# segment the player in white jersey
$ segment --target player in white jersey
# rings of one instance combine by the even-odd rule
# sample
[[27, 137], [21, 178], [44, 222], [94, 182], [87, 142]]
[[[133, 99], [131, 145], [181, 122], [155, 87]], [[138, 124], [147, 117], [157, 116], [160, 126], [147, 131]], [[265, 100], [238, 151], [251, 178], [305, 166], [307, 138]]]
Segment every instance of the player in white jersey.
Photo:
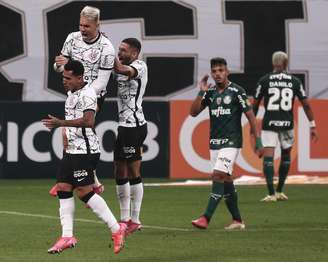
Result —
[[[100, 13], [100, 9], [93, 7], [87, 6], [82, 9], [80, 16], [80, 22], [79, 31], [70, 33], [65, 42], [61, 51], [61, 55], [56, 57], [54, 67], [55, 71], [59, 72], [63, 72], [63, 66], [70, 60], [75, 60], [79, 61], [83, 64], [85, 72], [84, 75], [84, 81], [89, 83], [92, 88], [96, 91], [97, 97], [97, 102], [98, 106], [97, 111], [99, 111], [103, 103], [106, 92], [106, 87], [110, 77], [114, 64], [115, 52], [110, 40], [99, 31]], [[104, 190], [103, 186], [98, 180], [95, 174], [95, 192], [100, 193]], [[67, 144], [67, 139], [65, 136], [65, 129], [63, 129], [64, 150]], [[50, 190], [50, 194], [56, 195], [56, 187], [54, 187]]]
[[120, 205], [121, 217], [121, 222], [126, 223], [128, 227], [127, 234], [130, 234], [141, 228], [141, 223], [139, 219], [140, 210], [143, 196], [143, 186], [140, 172], [142, 149], [143, 143], [147, 135], [147, 123], [144, 116], [142, 106], [142, 100], [148, 80], [148, 72], [146, 63], [138, 59], [141, 48], [140, 42], [134, 38], [127, 38], [122, 41], [119, 47], [118, 55], [118, 59], [115, 59], [114, 70], [114, 75], [118, 85], [118, 105], [119, 121], [118, 134], [115, 145], [114, 154], [115, 175], [117, 184], [117, 194]]
[[104, 199], [93, 191], [94, 175], [100, 154], [100, 147], [98, 138], [94, 131], [95, 117], [97, 105], [97, 97], [94, 89], [83, 80], [84, 67], [80, 62], [72, 60], [65, 64], [63, 74], [63, 83], [68, 95], [65, 105], [65, 120], [60, 119], [48, 114], [49, 119], [42, 119], [43, 124], [50, 129], [60, 127], [66, 127], [66, 133], [68, 141], [66, 152], [61, 160], [57, 176], [57, 193], [60, 205], [59, 211], [62, 228], [62, 235], [48, 251], [49, 254], [59, 253], [68, 248], [74, 247], [77, 241], [73, 234], [73, 225], [75, 205], [73, 194], [73, 190], [76, 190], [78, 197], [89, 206], [94, 213], [106, 224], [111, 231], [114, 244], [114, 252], [117, 253], [123, 248], [125, 232], [127, 227], [124, 223], [119, 224], [104, 200]]

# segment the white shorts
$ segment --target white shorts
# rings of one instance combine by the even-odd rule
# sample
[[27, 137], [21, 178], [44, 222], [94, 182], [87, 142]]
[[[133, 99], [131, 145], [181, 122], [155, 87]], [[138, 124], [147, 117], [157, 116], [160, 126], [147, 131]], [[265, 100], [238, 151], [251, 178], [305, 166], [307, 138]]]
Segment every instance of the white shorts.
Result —
[[210, 150], [210, 154], [211, 160], [212, 169], [215, 170], [219, 171], [232, 175], [233, 167], [237, 157], [240, 150], [239, 148], [221, 148], [223, 149], [215, 150]]
[[280, 144], [282, 149], [286, 149], [291, 148], [294, 142], [294, 130], [278, 131], [278, 132], [266, 130], [262, 130], [261, 134], [261, 138], [263, 146], [264, 147], [277, 147], [280, 142]]

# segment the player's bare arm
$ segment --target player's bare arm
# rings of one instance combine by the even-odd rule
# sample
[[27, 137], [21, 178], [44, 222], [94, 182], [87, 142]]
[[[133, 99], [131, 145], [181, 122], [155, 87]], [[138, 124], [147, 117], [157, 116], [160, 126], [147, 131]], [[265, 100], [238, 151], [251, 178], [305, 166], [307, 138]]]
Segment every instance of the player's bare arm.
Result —
[[253, 110], [248, 110], [250, 111], [245, 112], [245, 114], [250, 124], [250, 132], [253, 137], [255, 137], [255, 142], [256, 140], [255, 146], [255, 150], [256, 154], [260, 157], [262, 157], [263, 153], [263, 147], [262, 145], [259, 131], [256, 125], [256, 120]]
[[135, 77], [137, 75], [137, 71], [132, 67], [131, 66], [122, 64], [119, 59], [115, 58], [114, 63], [114, 69], [116, 73], [122, 74], [130, 77], [131, 78]]
[[205, 107], [202, 103], [204, 93], [209, 89], [210, 85], [211, 84], [207, 83], [209, 76], [210, 75], [205, 75], [201, 80], [199, 84], [200, 91], [198, 95], [191, 105], [190, 114], [191, 116], [196, 117], [199, 113], [203, 111]]
[[80, 118], [72, 120], [63, 120], [49, 114], [47, 119], [43, 119], [41, 120], [44, 125], [48, 128], [51, 129], [59, 127], [66, 127], [64, 126], [71, 127], [79, 127], [92, 128], [94, 127], [95, 119], [95, 115], [94, 111], [88, 110], [89, 111], [85, 111], [82, 118]]
[[68, 58], [64, 57], [66, 56], [60, 55], [55, 57], [55, 62], [57, 65], [58, 66], [64, 65], [68, 62]]
[[253, 111], [255, 116], [255, 118], [258, 112], [259, 106], [261, 102], [261, 99], [254, 99], [253, 104]]
[[310, 123], [310, 131], [311, 139], [315, 142], [319, 139], [318, 135], [314, 118], [314, 115], [312, 109], [308, 100], [309, 99], [302, 99], [300, 101], [303, 107], [305, 113]]

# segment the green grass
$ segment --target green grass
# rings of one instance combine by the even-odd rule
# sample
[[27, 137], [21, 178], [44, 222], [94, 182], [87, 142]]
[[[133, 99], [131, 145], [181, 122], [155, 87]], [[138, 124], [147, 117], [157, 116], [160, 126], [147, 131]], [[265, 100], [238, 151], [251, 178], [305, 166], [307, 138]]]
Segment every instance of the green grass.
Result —
[[[59, 255], [48, 255], [46, 251], [59, 235], [60, 231], [59, 221], [53, 219], [11, 215], [0, 213], [0, 261], [48, 262], [57, 261], [78, 262], [89, 261], [99, 262], [112, 261], [168, 262], [189, 261], [226, 261], [241, 262], [300, 261], [328, 261], [328, 185], [306, 185], [302, 186], [288, 186], [287, 191], [290, 200], [286, 202], [260, 204], [259, 199], [265, 195], [264, 186], [248, 186], [238, 187], [241, 211], [248, 228], [242, 232], [225, 232], [222, 228], [230, 219], [224, 203], [220, 204], [208, 230], [196, 230], [191, 227], [190, 221], [202, 213], [206, 205], [209, 191], [209, 187], [146, 187], [142, 212], [142, 220], [145, 225], [171, 227], [189, 230], [181, 231], [146, 228], [128, 238], [125, 249], [118, 255], [114, 255], [112, 249], [108, 248], [109, 240], [109, 233], [104, 224], [79, 222], [75, 223], [75, 235], [80, 240], [76, 248], [65, 251]], [[48, 195], [47, 191], [52, 184], [50, 180], [0, 180], [0, 211], [11, 211], [52, 216], [57, 216], [58, 208], [58, 201]], [[114, 181], [105, 180], [106, 191], [104, 197], [114, 213], [118, 215], [118, 205], [115, 194]], [[97, 220], [93, 213], [76, 200], [76, 218]]]

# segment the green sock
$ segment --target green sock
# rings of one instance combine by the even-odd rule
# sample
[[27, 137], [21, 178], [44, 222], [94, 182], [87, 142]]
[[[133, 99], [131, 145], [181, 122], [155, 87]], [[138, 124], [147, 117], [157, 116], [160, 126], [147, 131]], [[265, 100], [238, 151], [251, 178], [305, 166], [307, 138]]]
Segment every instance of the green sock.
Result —
[[275, 193], [274, 187], [273, 184], [274, 169], [273, 162], [273, 157], [264, 157], [263, 162], [263, 172], [265, 176], [268, 190], [269, 191], [269, 195], [274, 195]]
[[207, 207], [205, 212], [204, 215], [208, 220], [209, 222], [212, 217], [219, 203], [223, 196], [224, 192], [224, 184], [221, 182], [219, 182], [213, 181], [212, 186], [212, 192], [211, 192]]
[[279, 180], [277, 188], [277, 192], [282, 192], [285, 182], [286, 179], [289, 171], [290, 165], [290, 156], [288, 155], [283, 155], [281, 159], [279, 170]]
[[228, 209], [232, 216], [232, 219], [236, 221], [242, 222], [241, 216], [240, 213], [238, 206], [238, 199], [237, 192], [235, 189], [233, 182], [224, 182], [224, 196], [226, 205]]

